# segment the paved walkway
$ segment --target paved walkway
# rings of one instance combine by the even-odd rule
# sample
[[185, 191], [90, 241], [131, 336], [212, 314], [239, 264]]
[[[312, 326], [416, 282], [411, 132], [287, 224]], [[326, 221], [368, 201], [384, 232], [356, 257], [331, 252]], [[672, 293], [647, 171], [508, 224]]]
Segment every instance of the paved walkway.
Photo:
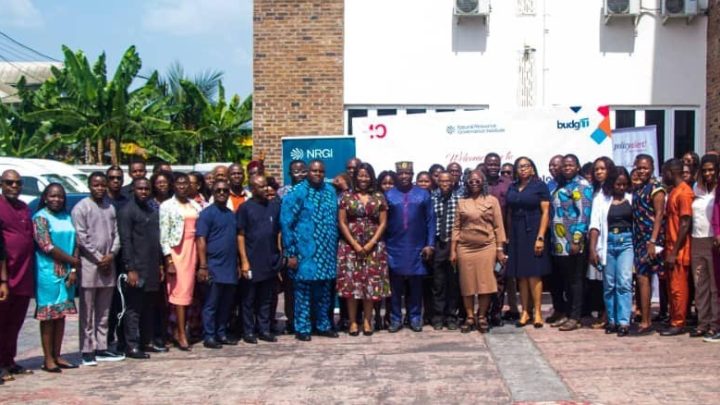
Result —
[[[190, 354], [177, 351], [155, 355], [148, 361], [129, 360], [66, 371], [59, 376], [36, 370], [34, 375], [21, 377], [0, 387], [0, 403], [65, 404], [90, 404], [119, 403], [148, 404], [181, 403], [185, 404], [290, 403], [443, 403], [534, 403], [661, 404], [720, 403], [720, 346], [684, 336], [667, 338], [657, 336], [620, 338], [605, 335], [602, 331], [586, 329], [565, 333], [547, 327], [538, 329], [505, 326], [485, 335], [433, 330], [427, 327], [423, 333], [414, 333], [406, 329], [396, 334], [381, 332], [371, 337], [341, 335], [339, 339], [313, 337], [312, 342], [302, 343], [283, 335], [277, 344], [242, 345], [212, 351], [196, 344]], [[42, 362], [38, 341], [37, 321], [28, 318], [21, 340], [20, 363], [37, 369]], [[67, 357], [77, 361], [77, 318], [69, 319], [66, 340]]]

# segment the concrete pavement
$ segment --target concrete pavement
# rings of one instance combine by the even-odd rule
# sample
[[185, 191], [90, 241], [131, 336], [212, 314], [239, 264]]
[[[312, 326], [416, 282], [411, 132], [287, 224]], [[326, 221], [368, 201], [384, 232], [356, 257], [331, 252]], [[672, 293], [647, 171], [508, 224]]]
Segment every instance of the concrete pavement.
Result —
[[[429, 326], [420, 334], [405, 329], [396, 334], [377, 332], [371, 337], [342, 335], [339, 339], [315, 337], [308, 343], [297, 342], [290, 336], [281, 336], [278, 343], [242, 344], [213, 351], [196, 344], [189, 354], [172, 349], [170, 353], [153, 355], [149, 361], [129, 360], [51, 374], [40, 371], [41, 355], [36, 321], [28, 318], [23, 333], [18, 363], [37, 369], [34, 374], [0, 386], [0, 403], [63, 404], [94, 404], [117, 403], [150, 404], [179, 403], [189, 404], [340, 403], [360, 404], [373, 403], [550, 403], [645, 404], [720, 403], [720, 346], [684, 336], [668, 338], [657, 336], [617, 338], [598, 330], [584, 329], [572, 332], [560, 332], [547, 326], [541, 329], [506, 327], [493, 329], [489, 335], [432, 330]], [[69, 319], [65, 342], [67, 358], [77, 361], [77, 317]]]

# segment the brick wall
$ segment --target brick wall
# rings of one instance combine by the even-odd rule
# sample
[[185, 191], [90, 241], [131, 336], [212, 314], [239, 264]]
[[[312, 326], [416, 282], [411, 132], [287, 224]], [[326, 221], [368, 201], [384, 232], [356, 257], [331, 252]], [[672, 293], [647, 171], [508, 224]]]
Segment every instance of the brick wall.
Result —
[[254, 57], [253, 130], [254, 156], [264, 152], [266, 167], [272, 175], [281, 175], [281, 137], [293, 135], [336, 135], [344, 133], [343, 78], [343, 26], [344, 0], [254, 0]]
[[707, 122], [706, 129], [706, 146], [708, 150], [715, 150], [720, 151], [720, 0], [711, 0], [708, 21], [707, 44], [707, 99], [706, 118]]

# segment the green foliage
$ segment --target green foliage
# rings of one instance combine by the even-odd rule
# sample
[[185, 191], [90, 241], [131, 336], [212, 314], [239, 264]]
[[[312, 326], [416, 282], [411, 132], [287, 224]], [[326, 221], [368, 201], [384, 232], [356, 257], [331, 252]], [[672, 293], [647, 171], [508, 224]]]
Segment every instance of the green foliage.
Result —
[[71, 162], [98, 163], [119, 163], [134, 154], [175, 163], [187, 164], [205, 161], [239, 161], [250, 159], [252, 144], [251, 132], [246, 125], [252, 120], [252, 97], [247, 97], [242, 103], [236, 94], [227, 102], [221, 81], [222, 73], [214, 70], [205, 71], [191, 80], [186, 77], [179, 62], [173, 65], [165, 80], [155, 71], [147, 78], [139, 78], [142, 62], [134, 46], [129, 47], [123, 55], [112, 78], [108, 78], [105, 53], [101, 54], [92, 66], [82, 51], [74, 52], [63, 45], [64, 65], [61, 69], [53, 68], [53, 76], [34, 91], [27, 90], [24, 79], [17, 85], [21, 102], [13, 105], [0, 105], [0, 154], [7, 156], [50, 158]]

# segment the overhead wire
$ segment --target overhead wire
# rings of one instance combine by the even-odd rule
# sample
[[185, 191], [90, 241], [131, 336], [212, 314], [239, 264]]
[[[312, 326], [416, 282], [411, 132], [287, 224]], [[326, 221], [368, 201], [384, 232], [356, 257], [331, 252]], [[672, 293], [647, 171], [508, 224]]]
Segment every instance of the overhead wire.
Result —
[[10, 41], [14, 44], [24, 49], [44, 58], [57, 62], [63, 62], [58, 59], [36, 50], [33, 48], [24, 44], [10, 36], [4, 32], [0, 30], [0, 37], [3, 37]]

